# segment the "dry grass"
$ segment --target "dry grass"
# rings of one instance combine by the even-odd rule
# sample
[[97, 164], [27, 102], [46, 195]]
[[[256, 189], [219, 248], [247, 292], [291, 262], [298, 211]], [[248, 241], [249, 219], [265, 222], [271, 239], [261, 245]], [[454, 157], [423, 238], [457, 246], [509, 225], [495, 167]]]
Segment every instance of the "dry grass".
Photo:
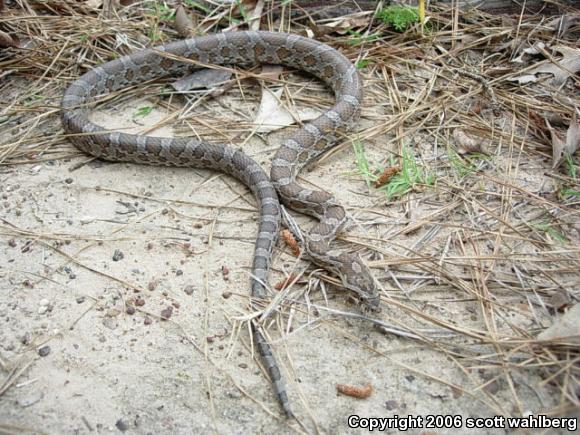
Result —
[[[544, 381], [539, 385], [527, 385], [531, 390], [549, 388], [558, 396], [557, 404], [543, 411], [550, 415], [562, 415], [580, 406], [579, 342], [541, 341], [534, 338], [559, 315], [555, 295], [565, 294], [572, 305], [578, 302], [580, 283], [579, 215], [580, 179], [575, 173], [577, 156], [558, 169], [552, 169], [550, 135], [544, 120], [567, 125], [580, 106], [578, 77], [573, 75], [562, 85], [555, 86], [547, 79], [522, 86], [509, 80], [522, 74], [524, 67], [511, 61], [532, 44], [545, 43], [547, 54], [556, 45], [577, 47], [578, 25], [560, 34], [551, 27], [553, 22], [541, 17], [501, 17], [472, 12], [458, 18], [454, 8], [431, 9], [429, 27], [398, 34], [372, 20], [372, 14], [357, 14], [350, 33], [329, 33], [326, 20], [311, 21], [292, 18], [290, 7], [276, 8], [266, 1], [260, 27], [293, 32], [319, 31], [321, 40], [343, 51], [353, 62], [365, 60], [366, 65], [361, 71], [365, 79], [364, 129], [354, 133], [338, 150], [349, 147], [354, 139], [365, 144], [370, 176], [380, 174], [384, 168], [402, 164], [407, 151], [418, 168], [432, 175], [431, 181], [418, 177], [403, 194], [387, 196], [382, 190], [368, 189], [374, 206], [349, 210], [358, 217], [361, 231], [344, 239], [375, 255], [370, 263], [383, 285], [383, 312], [375, 324], [386, 334], [395, 334], [442, 352], [454, 366], [473, 381], [468, 385], [455, 385], [430, 373], [419, 373], [477, 400], [500, 415], [523, 414], [526, 410], [515, 386], [530, 372], [540, 373]], [[79, 155], [62, 134], [58, 118], [60, 97], [69, 82], [96, 65], [139, 48], [180, 37], [165, 10], [153, 10], [146, 1], [107, 13], [90, 9], [86, 4], [55, 1], [32, 4], [22, 0], [0, 17], [0, 30], [19, 38], [23, 48], [1, 51], [0, 165], [30, 164]], [[232, 89], [240, 94], [240, 119], [221, 118], [211, 97], [196, 101], [195, 116], [179, 117], [186, 111], [170, 99], [162, 99], [162, 83], [140, 86], [139, 95], [154, 98], [176, 113], [166, 121], [178, 125], [179, 132], [232, 143], [243, 143], [254, 126], [243, 101], [259, 99], [257, 88], [249, 79], [258, 72], [240, 72]], [[327, 308], [323, 296], [308, 293], [308, 273], [284, 291], [288, 299], [276, 311], [283, 331], [301, 327], [296, 314], [307, 316], [314, 310], [341, 317], [349, 314]], [[298, 106], [329, 107], [330, 97], [312, 97], [322, 85], [305, 77], [283, 77], [287, 92]], [[197, 19], [196, 33], [210, 33], [225, 27], [244, 28], [239, 12], [218, 7]], [[40, 234], [13, 227], [5, 221], [0, 224], [1, 237], [18, 237], [50, 245], [60, 234]], [[479, 139], [481, 153], [461, 154], [453, 135], [457, 129]], [[511, 391], [511, 407], [495, 398], [486, 387], [501, 379]], [[133, 97], [132, 90], [110, 98], [109, 105]], [[22, 370], [13, 369], [3, 386], [2, 393]], [[319, 271], [314, 276], [327, 283], [334, 281]], [[483, 384], [475, 374], [479, 372], [488, 376]], [[337, 327], [337, 332], [349, 338], [349, 333]], [[448, 312], [462, 313], [458, 320]]]

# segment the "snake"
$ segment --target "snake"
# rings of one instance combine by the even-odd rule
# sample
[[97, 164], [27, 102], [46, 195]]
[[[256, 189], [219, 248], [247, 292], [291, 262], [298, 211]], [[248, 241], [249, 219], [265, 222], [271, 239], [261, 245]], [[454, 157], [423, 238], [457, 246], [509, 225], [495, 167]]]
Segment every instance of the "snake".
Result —
[[[330, 193], [305, 187], [296, 180], [301, 170], [339, 142], [349, 128], [359, 119], [363, 93], [363, 82], [355, 66], [339, 51], [323, 43], [294, 34], [260, 31], [235, 31], [195, 37], [137, 51], [92, 68], [70, 84], [61, 100], [61, 120], [67, 137], [77, 149], [94, 157], [109, 161], [167, 166], [208, 168], [233, 176], [248, 187], [257, 200], [260, 216], [251, 271], [251, 296], [253, 301], [268, 296], [267, 277], [273, 251], [281, 226], [281, 203], [297, 212], [314, 216], [318, 221], [302, 239], [305, 253], [315, 263], [338, 277], [346, 289], [355, 292], [362, 306], [377, 309], [379, 302], [377, 286], [370, 270], [359, 254], [350, 253], [336, 247], [335, 239], [349, 221], [346, 211]], [[264, 64], [277, 64], [308, 73], [323, 81], [335, 94], [335, 104], [317, 118], [291, 132], [274, 155], [269, 177], [260, 165], [242, 151], [227, 145], [180, 137], [155, 137], [110, 130], [89, 120], [90, 106], [100, 97], [150, 80], [189, 72], [199, 64], [248, 67]], [[294, 417], [282, 376], [271, 347], [259, 325], [252, 321], [252, 335], [273, 384], [278, 401], [288, 417]]]

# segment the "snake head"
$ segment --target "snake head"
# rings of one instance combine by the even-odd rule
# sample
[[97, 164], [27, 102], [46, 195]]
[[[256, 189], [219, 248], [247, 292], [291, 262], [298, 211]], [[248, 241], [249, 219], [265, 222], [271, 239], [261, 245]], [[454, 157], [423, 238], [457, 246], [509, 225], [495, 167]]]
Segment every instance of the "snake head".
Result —
[[353, 291], [356, 295], [359, 302], [364, 311], [373, 312], [379, 312], [380, 296], [378, 287], [370, 270], [362, 260], [358, 256], [351, 260], [348, 273], [342, 274], [343, 280], [343, 285], [349, 290]]

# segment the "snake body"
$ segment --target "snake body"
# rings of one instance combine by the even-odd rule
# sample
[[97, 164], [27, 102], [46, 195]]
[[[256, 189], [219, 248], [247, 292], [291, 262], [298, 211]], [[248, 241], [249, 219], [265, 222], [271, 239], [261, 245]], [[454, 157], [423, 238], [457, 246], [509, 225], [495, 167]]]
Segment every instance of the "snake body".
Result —
[[[214, 34], [171, 43], [131, 54], [106, 63], [91, 70], [72, 83], [66, 91], [61, 103], [63, 126], [71, 141], [81, 151], [105, 160], [169, 166], [209, 168], [234, 176], [251, 189], [259, 204], [260, 220], [252, 267], [251, 294], [257, 298], [265, 297], [268, 268], [279, 230], [281, 212], [278, 195], [286, 206], [299, 212], [315, 216], [319, 221], [305, 238], [304, 249], [313, 261], [340, 277], [345, 287], [356, 292], [367, 306], [374, 307], [378, 305], [378, 293], [370, 271], [358, 255], [349, 254], [333, 247], [334, 238], [347, 222], [346, 212], [329, 193], [306, 188], [297, 183], [296, 178], [302, 168], [337, 143], [340, 136], [358, 117], [362, 99], [362, 82], [356, 69], [347, 58], [327, 45], [295, 35], [260, 31], [249, 31]], [[149, 80], [190, 70], [192, 65], [180, 60], [178, 56], [204, 64], [252, 66], [258, 64], [280, 64], [310, 73], [325, 82], [335, 93], [337, 103], [320, 117], [296, 130], [283, 144], [275, 155], [269, 177], [257, 163], [242, 152], [225, 145], [217, 145], [187, 138], [161, 138], [110, 131], [89, 121], [87, 104], [99, 96]], [[280, 371], [268, 343], [258, 327], [254, 326], [254, 338], [275, 387], [279, 402], [288, 416], [292, 414]]]

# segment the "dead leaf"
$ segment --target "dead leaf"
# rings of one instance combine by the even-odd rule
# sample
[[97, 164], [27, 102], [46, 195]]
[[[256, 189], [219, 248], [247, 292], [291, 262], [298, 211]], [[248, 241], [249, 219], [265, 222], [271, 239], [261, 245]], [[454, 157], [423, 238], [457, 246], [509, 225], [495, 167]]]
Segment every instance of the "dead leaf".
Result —
[[175, 81], [171, 85], [176, 91], [183, 92], [195, 89], [206, 89], [215, 88], [227, 81], [231, 78], [232, 74], [231, 72], [227, 70], [205, 68], [196, 71], [189, 75]]
[[453, 137], [455, 141], [457, 146], [457, 150], [460, 154], [475, 153], [480, 153], [487, 154], [487, 151], [484, 149], [483, 140], [482, 138], [474, 138], [468, 135], [460, 129], [456, 128], [453, 133]]
[[272, 65], [264, 64], [266, 65], [262, 65], [261, 70], [260, 77], [266, 79], [274, 80], [278, 80], [280, 76], [282, 73], [283, 69], [281, 66], [277, 65]]
[[190, 37], [194, 34], [196, 25], [195, 25], [188, 12], [181, 3], [176, 9], [175, 18], [175, 26], [180, 36], [186, 38]]
[[580, 49], [573, 48], [561, 45], [553, 48], [556, 51], [560, 52], [563, 56], [563, 58], [559, 60], [555, 60], [556, 63], [546, 62], [531, 70], [526, 74], [521, 76], [508, 79], [511, 81], [516, 81], [520, 84], [524, 84], [537, 81], [538, 79], [537, 74], [551, 74], [554, 76], [551, 80], [551, 84], [558, 86], [564, 83], [568, 77], [580, 71]]
[[20, 42], [17, 36], [10, 36], [9, 34], [2, 31], [0, 31], [0, 47], [5, 48], [11, 47], [16, 48], [20, 47]]
[[[264, 88], [261, 102], [253, 123], [257, 126], [256, 131], [264, 133], [277, 130], [293, 124], [297, 121], [288, 110], [280, 104], [280, 100], [283, 89], [280, 88], [275, 91]], [[296, 115], [300, 121], [304, 121], [314, 119], [322, 115], [318, 110], [307, 108], [297, 110]]]
[[566, 155], [573, 155], [580, 145], [580, 123], [578, 120], [575, 112], [574, 115], [567, 130], [565, 140], [557, 130], [553, 128], [546, 119], [546, 124], [551, 134], [553, 153], [553, 158], [552, 167], [555, 168], [562, 164]]
[[549, 300], [550, 305], [555, 309], [553, 310], [562, 311], [571, 306], [572, 300], [569, 292], [561, 288], [555, 291], [552, 295]]
[[563, 316], [556, 320], [554, 324], [542, 332], [537, 337], [538, 340], [563, 340], [567, 342], [580, 343], [580, 304], [576, 304], [567, 312]]
[[543, 42], [539, 42], [530, 47], [524, 48], [523, 48], [518, 56], [512, 60], [510, 61], [513, 63], [524, 63], [524, 59], [523, 59], [525, 54], [532, 55], [536, 55], [542, 53], [546, 48], [545, 44]]
[[558, 37], [564, 36], [570, 28], [575, 26], [580, 23], [580, 14], [572, 14], [568, 13], [561, 16], [555, 19], [549, 26], [557, 33]]
[[350, 16], [340, 17], [324, 24], [320, 24], [312, 22], [308, 24], [310, 29], [317, 37], [321, 37], [333, 33], [344, 35], [355, 28], [365, 27], [369, 25], [370, 16], [360, 16], [356, 17]]
[[103, 4], [103, 0], [86, 0], [85, 4], [88, 8], [95, 9], [95, 10], [100, 8]]
[[325, 26], [337, 29], [351, 30], [351, 29], [359, 27], [364, 27], [369, 26], [370, 16], [345, 16], [337, 18], [325, 24]]

